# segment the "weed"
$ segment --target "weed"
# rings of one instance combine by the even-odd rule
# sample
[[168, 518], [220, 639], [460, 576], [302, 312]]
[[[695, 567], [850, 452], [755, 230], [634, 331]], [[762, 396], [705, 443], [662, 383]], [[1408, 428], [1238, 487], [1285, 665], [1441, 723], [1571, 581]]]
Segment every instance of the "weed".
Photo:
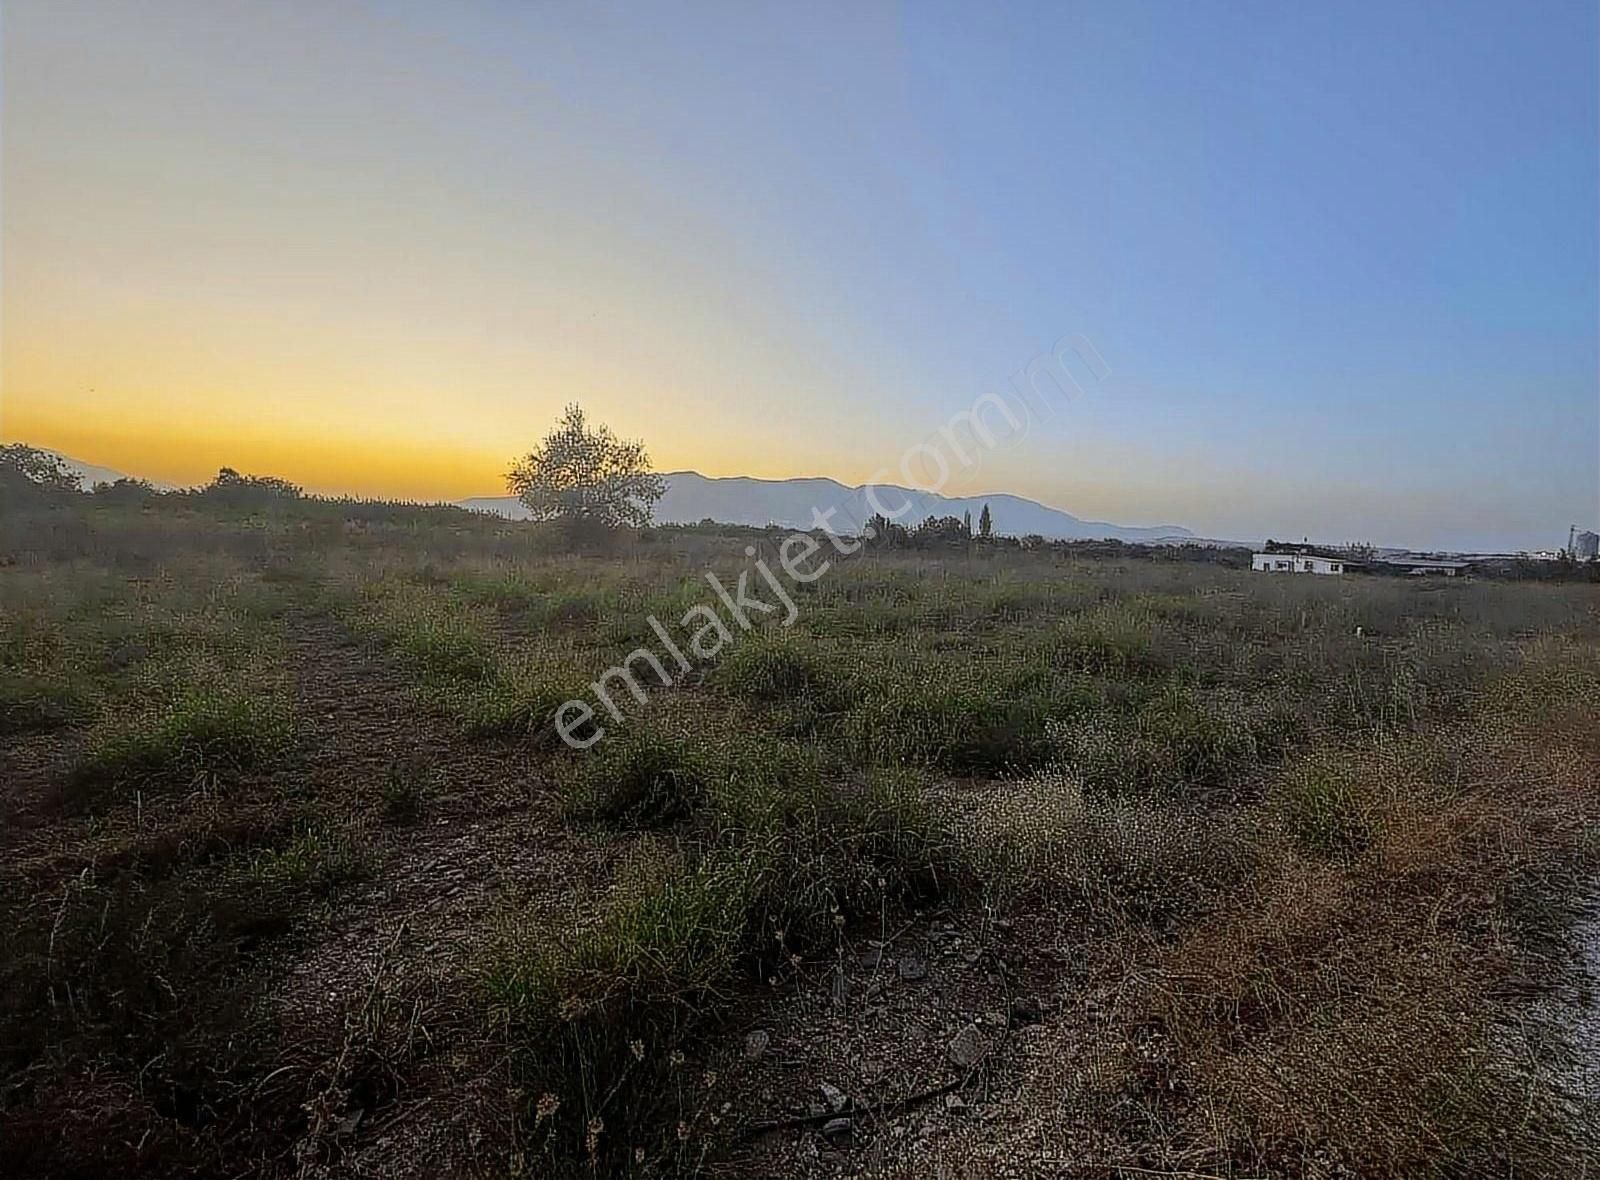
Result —
[[1123, 799], [1086, 797], [1082, 783], [1069, 773], [1045, 772], [1016, 783], [999, 783], [952, 797], [950, 827], [971, 870], [1003, 904], [1016, 905], [1022, 899], [1067, 909], [1100, 928], [1115, 929], [1128, 922], [1159, 927], [1204, 911], [1224, 890], [1247, 878], [1257, 857], [1256, 848], [1235, 824], [1176, 806]]
[[46, 1085], [32, 1108], [16, 1112], [0, 1145], [0, 1161], [24, 1174], [63, 1170], [86, 1174], [108, 1166], [157, 1174], [198, 1170], [224, 1143], [239, 1151], [259, 1139], [283, 1145], [298, 1119], [292, 1091], [269, 1085], [280, 1062], [279, 1030], [258, 962], [265, 941], [291, 934], [340, 889], [368, 871], [357, 841], [349, 832], [309, 823], [267, 838], [269, 843], [151, 881], [130, 870], [82, 871], [56, 897], [0, 897], [10, 934], [9, 954], [0, 963], [0, 1063], [9, 1071], [47, 1062], [55, 1077], [69, 1079], [86, 1070], [107, 1078], [102, 1116], [122, 1139], [63, 1135], [60, 1120], [75, 1109]]
[[381, 788], [381, 806], [383, 818], [389, 823], [402, 826], [416, 823], [421, 817], [430, 793], [424, 776], [425, 772], [415, 767], [405, 767], [392, 764], [387, 768]]
[[662, 826], [687, 817], [704, 797], [714, 769], [706, 752], [693, 741], [640, 724], [611, 734], [599, 747], [579, 757], [569, 773], [566, 794], [568, 813], [576, 819], [605, 822], [628, 827]]
[[853, 695], [847, 682], [825, 663], [812, 644], [797, 636], [758, 633], [747, 637], [722, 658], [714, 672], [713, 683], [756, 700], [771, 702], [805, 701], [825, 711], [836, 711], [847, 706]]
[[105, 786], [214, 786], [233, 776], [263, 766], [287, 745], [291, 731], [288, 709], [281, 698], [235, 688], [198, 686], [188, 689], [158, 711], [102, 727], [73, 776], [76, 789], [90, 792]]
[[1371, 810], [1366, 788], [1370, 781], [1345, 757], [1326, 755], [1287, 768], [1275, 780], [1271, 789], [1271, 803], [1293, 842], [1304, 851], [1327, 856], [1349, 856], [1361, 852], [1371, 839]]
[[81, 680], [58, 674], [43, 673], [32, 674], [0, 669], [0, 735], [58, 728], [85, 719], [92, 714], [95, 702], [93, 694]]
[[932, 766], [953, 774], [1000, 773], [1037, 766], [1050, 756], [1046, 723], [1073, 706], [1049, 690], [1016, 697], [998, 697], [978, 683], [906, 677], [882, 685], [845, 717], [846, 732], [859, 756], [867, 762]]
[[[532, 1121], [536, 1138], [555, 1165], [628, 1159], [669, 1102], [670, 1088], [661, 1085], [681, 1060], [676, 1051], [686, 1035], [699, 1026], [706, 1003], [732, 973], [746, 938], [749, 914], [760, 887], [761, 865], [746, 856], [714, 854], [687, 864], [675, 860], [639, 867], [619, 891], [620, 901], [597, 925], [563, 939], [536, 928], [510, 925], [488, 961], [482, 977], [486, 994], [509, 1032], [522, 1089], [541, 1104]], [[591, 1130], [598, 1125], [611, 1131], [597, 1136]]]

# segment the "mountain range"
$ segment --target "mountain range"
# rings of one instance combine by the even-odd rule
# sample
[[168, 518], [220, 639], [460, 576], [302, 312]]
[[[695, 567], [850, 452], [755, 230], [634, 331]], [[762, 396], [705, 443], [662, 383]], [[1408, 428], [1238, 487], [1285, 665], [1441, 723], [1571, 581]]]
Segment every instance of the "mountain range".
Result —
[[[1129, 526], [1086, 520], [1026, 498], [1003, 493], [983, 496], [953, 497], [892, 485], [848, 486], [832, 479], [817, 477], [773, 480], [748, 477], [709, 477], [690, 470], [664, 474], [667, 490], [652, 512], [656, 522], [689, 524], [709, 520], [721, 523], [792, 528], [825, 527], [840, 533], [854, 533], [879, 510], [911, 528], [930, 516], [970, 516], [975, 524], [987, 504], [996, 534], [1014, 536], [1036, 534], [1051, 540], [1114, 539], [1135, 542], [1195, 539], [1191, 531], [1178, 525]], [[511, 519], [526, 519], [528, 511], [514, 496], [468, 498], [456, 503], [464, 509], [487, 512]], [[125, 477], [124, 473], [52, 452], [77, 476], [84, 490]], [[824, 513], [825, 521], [818, 527], [815, 514]], [[155, 484], [159, 490], [171, 490], [170, 485]]]
[[[995, 534], [1017, 536], [1037, 534], [1048, 539], [1114, 539], [1143, 542], [1194, 537], [1188, 529], [1175, 525], [1129, 526], [1086, 520], [1026, 498], [1008, 494], [953, 497], [891, 485], [851, 487], [834, 480], [820, 477], [771, 480], [748, 477], [708, 477], [690, 470], [664, 474], [667, 491], [656, 505], [652, 516], [659, 523], [694, 523], [708, 519], [722, 523], [793, 528], [817, 527], [814, 513], [830, 514], [821, 526], [842, 533], [855, 533], [878, 510], [909, 527], [931, 516], [971, 516], [975, 525], [985, 504], [990, 510]], [[472, 498], [458, 502], [460, 506], [520, 520], [529, 514], [514, 496]]]
[[[76, 476], [81, 490], [89, 491], [99, 484], [110, 484], [122, 479], [130, 478], [122, 472], [108, 468], [87, 463], [48, 449], [47, 453], [55, 456], [69, 472]], [[170, 485], [152, 482], [152, 486], [160, 490], [173, 490]]]

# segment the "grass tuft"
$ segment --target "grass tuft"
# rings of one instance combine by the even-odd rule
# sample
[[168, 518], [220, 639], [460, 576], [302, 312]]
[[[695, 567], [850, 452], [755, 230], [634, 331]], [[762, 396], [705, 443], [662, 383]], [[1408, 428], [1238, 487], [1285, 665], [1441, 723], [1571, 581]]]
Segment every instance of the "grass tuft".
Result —
[[687, 817], [705, 797], [709, 783], [715, 771], [711, 757], [696, 742], [639, 723], [611, 733], [597, 747], [579, 756], [568, 773], [564, 803], [571, 818], [630, 828], [662, 827]]
[[127, 722], [106, 724], [94, 737], [85, 756], [73, 774], [73, 785], [78, 788], [137, 786], [213, 786], [233, 776], [262, 767], [286, 747], [291, 735], [290, 716], [285, 702], [278, 696], [234, 688], [193, 686], [159, 711], [141, 715]]

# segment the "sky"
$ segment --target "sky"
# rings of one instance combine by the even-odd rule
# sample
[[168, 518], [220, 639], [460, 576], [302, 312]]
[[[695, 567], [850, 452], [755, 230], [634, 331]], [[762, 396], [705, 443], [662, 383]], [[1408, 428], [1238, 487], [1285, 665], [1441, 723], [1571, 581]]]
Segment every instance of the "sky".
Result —
[[1090, 340], [1109, 372], [1037, 429], [953, 475], [947, 493], [1015, 492], [1094, 520], [1186, 526], [1207, 537], [1300, 538], [1488, 550], [1553, 547], [1600, 519], [1600, 41], [1593, 3], [1500, 3], [600, 4], [7, 0], [0, 26], [0, 435], [171, 484], [200, 483], [222, 465], [288, 477], [319, 491], [448, 500], [503, 491], [502, 474], [571, 401], [648, 448], [660, 470], [894, 482], [905, 451], [1068, 336]]

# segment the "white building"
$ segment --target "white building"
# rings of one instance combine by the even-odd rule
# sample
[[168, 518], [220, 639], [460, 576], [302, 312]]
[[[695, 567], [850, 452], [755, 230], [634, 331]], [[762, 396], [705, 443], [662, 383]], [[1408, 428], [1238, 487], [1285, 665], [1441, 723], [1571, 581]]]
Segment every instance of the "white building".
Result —
[[1342, 560], [1311, 554], [1288, 552], [1258, 552], [1253, 555], [1252, 569], [1257, 571], [1272, 572], [1325, 574], [1341, 574], [1345, 572], [1345, 564]]

